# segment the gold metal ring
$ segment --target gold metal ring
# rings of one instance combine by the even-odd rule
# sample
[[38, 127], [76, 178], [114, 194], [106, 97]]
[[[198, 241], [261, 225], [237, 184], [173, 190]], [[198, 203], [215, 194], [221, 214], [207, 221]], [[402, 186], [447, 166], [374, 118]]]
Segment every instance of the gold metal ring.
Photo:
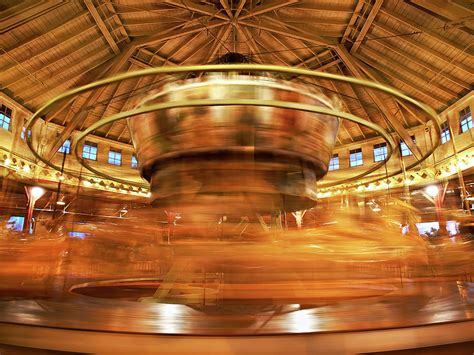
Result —
[[[150, 75], [196, 72], [206, 72], [215, 71], [219, 72], [238, 71], [265, 72], [271, 72], [291, 74], [325, 79], [359, 85], [389, 94], [405, 101], [415, 106], [425, 113], [429, 119], [433, 124], [436, 133], [432, 147], [417, 161], [406, 167], [406, 171], [418, 165], [428, 158], [440, 144], [440, 140], [441, 130], [438, 117], [435, 111], [430, 107], [412, 98], [393, 88], [377, 83], [361, 79], [305, 69], [272, 65], [242, 64], [217, 64], [215, 65], [173, 67], [158, 67], [123, 73], [110, 78], [103, 79], [68, 91], [56, 97], [49, 101], [37, 111], [33, 115], [28, 122], [26, 129], [30, 131], [38, 119], [54, 104], [60, 101], [89, 90], [113, 83], [128, 79], [137, 78]], [[26, 140], [29, 147], [35, 157], [47, 165], [56, 170], [60, 171], [60, 167], [52, 163], [43, 157], [35, 150], [31, 136], [27, 135]], [[348, 179], [329, 185], [323, 187], [333, 186], [359, 179], [361, 176], [359, 175]], [[401, 168], [373, 181], [384, 179], [394, 176], [402, 172]], [[381, 167], [378, 164], [363, 174], [363, 177]], [[340, 113], [351, 115], [347, 113], [336, 111], [338, 118]], [[125, 115], [116, 119], [121, 119], [129, 115]], [[123, 113], [116, 114], [110, 117], [114, 117]], [[189, 101], [185, 104], [189, 107]], [[135, 183], [134, 186], [142, 186]], [[317, 111], [308, 110], [312, 113]], [[90, 171], [96, 172], [96, 169]]]

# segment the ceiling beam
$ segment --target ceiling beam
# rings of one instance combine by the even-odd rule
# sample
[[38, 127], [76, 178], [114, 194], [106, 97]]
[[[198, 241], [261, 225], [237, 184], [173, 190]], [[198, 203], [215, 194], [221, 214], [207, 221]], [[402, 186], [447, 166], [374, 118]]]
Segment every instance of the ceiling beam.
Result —
[[94, 5], [92, 1], [93, 0], [83, 0], [86, 6], [98, 27], [108, 44], [112, 50], [116, 55], [120, 53], [120, 50], [113, 38], [107, 27]]
[[[313, 53], [314, 55], [301, 62], [294, 66], [297, 67], [303, 66], [315, 60], [319, 61], [318, 62], [318, 64], [320, 64], [319, 57], [321, 57], [328, 54], [332, 54], [330, 50], [323, 50], [325, 51], [315, 54]], [[337, 59], [336, 57], [333, 59]]]
[[68, 111], [69, 111], [72, 106], [72, 104], [74, 100], [72, 99], [68, 99], [70, 100], [64, 100], [64, 102], [57, 106], [54, 113], [49, 112], [45, 119], [45, 122], [49, 122], [56, 118], [61, 113], [67, 108], [69, 108]]
[[[84, 42], [79, 45], [72, 51], [62, 56], [59, 56], [55, 59], [48, 61], [45, 65], [42, 61], [37, 61], [37, 66], [32, 67], [31, 71], [29, 71], [27, 76], [16, 75], [13, 81], [7, 81], [2, 83], [2, 88], [7, 88], [13, 86], [20, 81], [25, 83], [25, 80], [31, 78], [40, 81], [42, 80], [35, 75], [54, 65], [56, 70], [60, 70], [61, 62], [66, 63], [67, 65], [68, 61], [64, 62], [64, 60], [78, 53], [82, 53], [86, 47], [90, 46], [95, 47], [97, 42], [102, 42], [102, 37], [97, 37], [96, 39], [90, 42]], [[22, 91], [20, 89], [13, 91]], [[50, 74], [47, 75], [50, 77]]]
[[151, 67], [153, 66], [143, 61], [139, 58], [135, 57], [137, 56], [133, 56], [129, 58], [129, 62], [134, 65], [143, 69], [146, 69]]
[[176, 55], [189, 46], [194, 41], [199, 37], [201, 33], [199, 32], [195, 34], [189, 39], [185, 38], [182, 44], [176, 46], [171, 53], [167, 54], [167, 56], [163, 64], [164, 66], [168, 64], [167, 63], [171, 62], [172, 57]]
[[[275, 41], [285, 48], [285, 49], [297, 58], [299, 62], [303, 62], [304, 60], [300, 55], [296, 53], [296, 51], [290, 49], [290, 46], [289, 46], [279, 38], [272, 33], [271, 32], [267, 32], [269, 36], [271, 36], [273, 39]], [[291, 66], [291, 64], [288, 64], [286, 65]]]
[[308, 65], [307, 68], [310, 69], [321, 71], [324, 71], [336, 65], [342, 62], [341, 61], [340, 59], [336, 59], [334, 60], [329, 62], [321, 65], [319, 66]]
[[[306, 11], [320, 11], [326, 13], [334, 12], [349, 13], [353, 14], [353, 9], [352, 5], [346, 5], [346, 3], [342, 4], [342, 3], [327, 5], [327, 3], [311, 0], [302, 0], [295, 3], [292, 7], [292, 9], [296, 9]], [[334, 1], [331, 3], [335, 3]]]
[[[104, 0], [105, 7], [108, 9], [109, 13], [113, 14], [114, 15], [109, 18], [114, 18], [119, 25], [121, 30], [123, 31], [122, 33], [126, 39], [125, 38], [126, 42], [130, 42], [130, 37], [127, 31], [124, 26], [123, 22], [121, 18], [118, 14], [116, 10], [114, 5], [111, 0]], [[100, 4], [98, 8], [102, 8]]]
[[232, 25], [228, 23], [228, 25], [220, 29], [216, 36], [216, 37], [210, 49], [209, 50], [205, 60], [204, 59], [204, 64], [205, 64], [209, 63], [212, 59], [218, 52], [222, 46], [229, 33], [232, 29]]
[[298, 0], [273, 0], [275, 1], [267, 2], [263, 3], [263, 5], [259, 5], [255, 7], [248, 13], [244, 15], [239, 17], [239, 20], [244, 20], [254, 16], [261, 15], [265, 13], [274, 11], [278, 9], [298, 2]]
[[[421, 151], [417, 145], [412, 142], [410, 133], [404, 128], [402, 123], [397, 119], [396, 114], [389, 109], [379, 93], [375, 93], [371, 90], [366, 90], [385, 118], [387, 124], [397, 132], [417, 159], [420, 159], [423, 155]], [[338, 54], [344, 63], [354, 75], [356, 77], [364, 79], [366, 78], [361, 68], [359, 67], [358, 62], [347, 50], [343, 45], [339, 45], [335, 48]]]
[[234, 17], [237, 18], [238, 18], [242, 10], [246, 3], [246, 0], [240, 0], [235, 13]]
[[181, 24], [172, 28], [164, 30], [150, 36], [136, 40], [136, 47], [141, 47], [158, 43], [184, 36], [198, 32], [206, 31], [212, 28], [216, 28], [224, 25], [229, 22], [217, 21], [213, 21], [207, 24], [198, 24], [193, 26], [182, 28], [183, 24]]
[[[472, 68], [469, 67], [461, 63], [455, 61], [456, 58], [451, 58], [443, 53], [433, 49], [424, 44], [409, 37], [388, 26], [375, 21], [372, 23], [377, 27], [388, 33], [392, 36], [396, 36], [399, 41], [403, 42], [419, 49], [423, 52], [430, 54], [436, 58], [440, 60], [446, 65], [452, 66], [463, 71], [468, 74], [468, 76], [472, 78]], [[473, 80], [467, 80], [469, 82]]]
[[[106, 104], [100, 106], [103, 106], [100, 110], [97, 116], [101, 118], [105, 116], [105, 115], [110, 116], [109, 109], [111, 105], [114, 101], [113, 100], [117, 94], [119, 94], [125, 85], [126, 81], [122, 81], [120, 82], [115, 84], [112, 92], [109, 96], [108, 101]], [[113, 124], [110, 124], [110, 126], [106, 134], [105, 133], [105, 137], [107, 137]], [[133, 65], [131, 63], [127, 70], [128, 71], [130, 70]]]
[[[151, 59], [145, 62], [151, 66], [154, 66], [152, 62], [155, 57], [163, 62], [167, 60], [166, 58], [162, 56], [157, 52], [153, 52], [143, 47], [140, 47], [136, 52], [135, 57], [140, 60], [144, 61], [144, 58], [141, 58], [140, 55], [142, 53], [145, 55], [150, 57]], [[170, 60], [168, 61], [170, 66], [174, 66], [179, 65], [174, 62]]]
[[21, 60], [21, 63], [15, 60], [9, 65], [0, 69], [0, 72], [2, 72], [2, 75], [6, 75], [7, 72], [13, 69], [22, 70], [16, 67], [23, 67], [27, 66], [29, 67], [28, 63], [32, 60], [41, 55], [47, 54], [49, 52], [54, 54], [56, 49], [59, 52], [62, 47], [72, 41], [76, 42], [76, 39], [81, 36], [85, 36], [95, 30], [96, 25], [92, 24], [88, 24], [87, 27], [80, 29], [76, 29], [74, 34], [65, 38], [58, 38], [56, 39], [58, 42], [51, 44], [53, 45], [42, 46], [39, 52], [31, 53], [23, 60]]
[[[341, 91], [335, 82], [329, 81], [330, 84], [334, 91], [338, 93], [337, 95], [344, 108], [346, 112], [353, 114], [353, 110], [350, 107], [350, 103], [347, 102], [347, 98], [346, 96], [341, 94]], [[345, 123], [340, 125], [347, 129], [345, 130], [349, 137], [352, 143], [353, 142], [355, 141], [353, 137], [349, 134], [349, 132], [346, 127], [347, 126], [356, 126], [362, 137], [365, 139], [367, 138], [363, 130], [362, 129], [361, 125], [358, 124], [353, 122], [346, 122], [345, 120], [341, 120]], [[367, 114], [367, 120], [372, 121], [371, 117]]]
[[[210, 51], [211, 50], [206, 48], [211, 45], [216, 42], [215, 41], [211, 39], [204, 44], [199, 46], [195, 46], [195, 49], [192, 51], [186, 54], [186, 58], [184, 60], [180, 61], [180, 65], [183, 65], [189, 62], [195, 55], [201, 51], [202, 51], [205, 53], [209, 53]], [[203, 62], [199, 61], [199, 65], [200, 64]], [[201, 72], [200, 75], [202, 74]]]
[[311, 43], [319, 45], [323, 45], [330, 46], [337, 44], [336, 43], [324, 38], [319, 36], [315, 34], [307, 34], [300, 32], [295, 31], [288, 28], [280, 28], [269, 24], [259, 23], [254, 23], [247, 21], [239, 21], [240, 24], [250, 27], [271, 32], [288, 37], [297, 39]]
[[[353, 58], [357, 63], [360, 69], [362, 69], [365, 73], [370, 79], [383, 84], [390, 85], [385, 76], [378, 73], [366, 64], [354, 58]], [[420, 112], [412, 109], [402, 100], [395, 99], [396, 103], [401, 106], [404, 107], [417, 122], [422, 125], [426, 125], [427, 121], [424, 121], [420, 118]], [[423, 112], [421, 115], [424, 117]]]
[[474, 50], [470, 49], [474, 46], [474, 43], [472, 42], [466, 46], [462, 45], [443, 36], [428, 28], [423, 26], [419, 23], [402, 16], [402, 15], [396, 13], [392, 10], [386, 9], [381, 9], [381, 13], [382, 12], [386, 14], [400, 22], [405, 24], [412, 28], [422, 32], [424, 34], [452, 48], [460, 51], [465, 52], [470, 55], [474, 55]]
[[5, 33], [17, 26], [19, 26], [61, 6], [65, 3], [60, 0], [49, 0], [47, 1], [29, 1], [17, 2], [17, 5], [11, 6], [6, 5], [6, 9], [3, 9], [2, 14], [2, 20], [0, 23], [0, 34]]
[[364, 0], [358, 0], [356, 6], [344, 32], [341, 41], [342, 44], [344, 44], [348, 38], [350, 34], [353, 29], [355, 23], [358, 18], [359, 17], [364, 4]]
[[236, 27], [237, 31], [241, 33], [242, 37], [245, 39], [246, 43], [250, 50], [250, 55], [251, 53], [253, 57], [255, 57], [259, 60], [260, 64], [264, 64], [265, 62], [259, 53], [258, 47], [253, 36], [252, 35], [249, 29], [241, 26], [237, 22]]
[[324, 45], [330, 46], [336, 44], [336, 42], [328, 37], [329, 36], [324, 36], [317, 33], [315, 29], [309, 29], [302, 26], [298, 24], [291, 24], [278, 18], [270, 14], [261, 16], [261, 18], [264, 19], [284, 28], [293, 30], [297, 33], [301, 33], [310, 36], [317, 36], [315, 37], [324, 41]]
[[365, 37], [375, 18], [383, 2], [383, 0], [375, 0], [375, 2], [370, 11], [366, 19], [350, 50], [350, 53], [354, 53], [357, 51]]
[[[82, 107], [83, 109], [73, 116], [67, 125], [60, 134], [56, 141], [52, 146], [46, 156], [46, 160], [51, 160], [65, 141], [79, 125], [81, 123], [86, 119], [88, 114], [89, 114], [88, 107], [94, 105], [105, 90], [106, 86], [103, 86], [88, 93], [88, 97]], [[111, 76], [123, 70], [124, 67], [132, 55], [136, 48], [135, 44], [132, 40], [114, 60], [114, 62], [104, 76]]]
[[[127, 110], [137, 104], [137, 96], [133, 96], [132, 93], [133, 93], [140, 88], [143, 81], [147, 80], [148, 79], [145, 77], [140, 77], [136, 82], [127, 98], [124, 102], [120, 110], [118, 111], [121, 112]], [[129, 128], [128, 124], [126, 123], [125, 123], [123, 128], [117, 137], [117, 140], [120, 140], [122, 136]], [[152, 78], [148, 78], [152, 83], [156, 80], [156, 76]], [[131, 135], [129, 130], [129, 133], [130, 138], [131, 140]]]
[[222, 6], [226, 12], [229, 18], [233, 18], [233, 16], [232, 11], [228, 2], [228, 0], [220, 0], [220, 2]]
[[[98, 77], [102, 77], [109, 69], [113, 63], [113, 59], [111, 58], [95, 68], [90, 71], [85, 75], [84, 80], [81, 81], [80, 85], [87, 83], [94, 79]], [[45, 119], [47, 122], [51, 121], [55, 118], [67, 107], [74, 101], [74, 98], [70, 98], [62, 101], [53, 105], [52, 109], [47, 113]]]
[[[405, 77], [401, 75], [399, 71], [394, 70], [387, 68], [387, 65], [382, 65], [378, 63], [376, 59], [366, 57], [360, 54], [356, 54], [355, 57], [365, 63], [369, 65], [385, 75], [389, 76], [394, 80], [408, 87], [414, 91], [418, 94], [423, 96], [422, 101], [429, 102], [437, 102], [441, 107], [446, 106], [448, 100], [439, 96], [435, 92], [435, 90], [431, 91], [420, 87], [420, 85]], [[391, 64], [394, 65], [394, 63]]]
[[431, 15], [434, 14], [444, 22], [447, 22], [450, 28], [457, 28], [473, 35], [474, 25], [473, 21], [474, 17], [474, 8], [471, 1], [435, 0], [437, 1], [429, 0], [411, 0], [406, 2], [415, 9]]
[[43, 85], [33, 85], [29, 82], [24, 83], [20, 89], [17, 85], [16, 89], [19, 94], [24, 100], [29, 101], [36, 99], [40, 95], [53, 92], [57, 92], [57, 87], [65, 84], [66, 81], [73, 80], [79, 76], [91, 70], [95, 67], [98, 66], [113, 55], [108, 47], [102, 47], [91, 53], [82, 61], [78, 61], [73, 65], [68, 66], [53, 76]]
[[166, 0], [165, 3], [168, 4], [174, 5], [174, 6], [186, 9], [190, 11], [206, 15], [212, 18], [217, 18], [225, 20], [230, 20], [226, 15], [222, 14], [222, 11], [215, 8], [216, 7], [196, 3], [188, 0]]
[[[377, 39], [377, 43], [381, 45], [388, 50], [410, 61], [431, 72], [436, 75], [433, 77], [441, 77], [460, 87], [470, 90], [471, 89], [470, 85], [465, 82], [461, 79], [456, 78], [442, 69], [440, 69], [416, 57], [409, 53], [404, 51], [395, 45], [386, 41], [389, 39], [381, 39]], [[374, 39], [375, 41], [376, 37], [369, 35], [365, 36], [370, 40]]]
[[61, 23], [44, 29], [38, 34], [31, 37], [27, 37], [24, 41], [17, 43], [12, 47], [8, 48], [4, 48], [4, 50], [14, 56], [16, 55], [16, 52], [22, 49], [26, 46], [33, 43], [39, 41], [37, 40], [43, 39], [53, 34], [59, 30], [63, 30], [65, 26], [74, 26], [76, 22], [78, 22], [87, 17], [88, 17], [89, 13], [88, 11], [82, 11], [75, 16], [71, 18], [65, 19], [65, 21]]
[[[446, 87], [430, 80], [429, 77], [423, 75], [411, 69], [407, 66], [402, 66], [398, 64], [398, 62], [387, 56], [378, 52], [367, 46], [364, 49], [364, 53], [367, 53], [372, 58], [368, 59], [372, 66], [378, 65], [385, 68], [387, 74], [391, 72], [390, 76], [395, 75], [398, 80], [403, 82], [407, 85], [418, 91], [423, 93], [428, 96], [431, 96], [437, 100], [441, 100], [442, 103], [446, 103], [446, 98], [449, 100], [459, 97], [457, 93]], [[438, 95], [431, 90], [425, 90], [430, 86], [444, 93], [444, 98]], [[389, 61], [389, 62], [382, 66], [383, 61]], [[416, 78], [416, 82], [412, 80], [411, 77]], [[355, 55], [357, 58], [358, 54]], [[359, 58], [364, 61], [366, 60]]]
[[370, 121], [374, 121], [373, 120], [371, 116], [366, 109], [364, 104], [354, 88], [353, 88], [352, 84], [348, 83], [347, 82], [347, 86], [349, 90], [352, 97], [354, 97], [355, 101], [357, 101], [359, 105], [361, 110], [365, 113], [366, 118]]

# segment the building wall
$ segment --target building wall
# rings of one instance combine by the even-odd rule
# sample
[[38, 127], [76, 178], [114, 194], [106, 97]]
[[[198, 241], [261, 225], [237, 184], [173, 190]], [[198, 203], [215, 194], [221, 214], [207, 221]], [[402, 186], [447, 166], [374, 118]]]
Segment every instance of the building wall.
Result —
[[[474, 140], [474, 128], [461, 134], [460, 127], [459, 112], [466, 107], [470, 107], [471, 115], [474, 111], [474, 93], [473, 91], [438, 115], [440, 119], [440, 124], [448, 120], [453, 131], [454, 135], [451, 135], [451, 140], [439, 146], [432, 157], [428, 158], [427, 164], [437, 163], [453, 155], [455, 148], [458, 153], [473, 146]], [[333, 181], [354, 176], [363, 172], [369, 169], [375, 164], [374, 159], [373, 148], [375, 144], [383, 142], [383, 139], [377, 137], [358, 142], [343, 145], [335, 148], [333, 153], [339, 155], [340, 169], [336, 171], [330, 171], [324, 181], [328, 182]], [[434, 133], [429, 125], [425, 126], [419, 126], [408, 130], [411, 136], [415, 136], [416, 144], [422, 152], [426, 152], [432, 145], [433, 137]], [[402, 159], [406, 167], [417, 160], [413, 155], [404, 157], [399, 154], [399, 149], [397, 149], [387, 165], [388, 172], [397, 170], [401, 168], [401, 161]], [[364, 165], [356, 167], [349, 167], [349, 151], [358, 148], [362, 149]], [[385, 174], [385, 167], [372, 174], [375, 176]], [[400, 141], [395, 139], [397, 144]]]
[[[91, 165], [110, 175], [119, 177], [125, 179], [140, 180], [138, 170], [131, 168], [131, 161], [134, 150], [132, 146], [101, 137], [90, 135], [85, 139], [98, 145], [98, 152], [97, 161], [88, 160]], [[9, 131], [0, 128], [0, 150], [11, 152], [18, 156], [34, 161], [35, 159], [25, 140], [21, 138], [22, 127], [33, 114], [0, 92], [0, 105], [3, 104], [12, 109], [12, 119]], [[39, 120], [31, 133], [37, 150], [41, 156], [46, 156], [51, 149], [63, 127], [56, 124]], [[79, 171], [82, 168], [75, 158], [73, 150], [75, 146], [75, 142], [80, 132], [76, 131], [72, 135], [72, 139], [73, 145], [71, 149], [71, 153], [66, 156], [65, 165], [65, 170]], [[115, 166], [108, 163], [108, 153], [111, 148], [120, 150], [122, 154], [122, 162], [121, 166]], [[51, 161], [56, 165], [62, 166], [63, 154], [58, 152]], [[78, 150], [82, 153], [84, 140]], [[84, 170], [85, 175], [91, 174]]]

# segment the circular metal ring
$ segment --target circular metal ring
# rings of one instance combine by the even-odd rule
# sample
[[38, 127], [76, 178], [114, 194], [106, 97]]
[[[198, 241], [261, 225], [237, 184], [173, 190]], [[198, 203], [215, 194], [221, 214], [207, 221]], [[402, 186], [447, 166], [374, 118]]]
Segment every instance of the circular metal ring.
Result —
[[[145, 105], [128, 111], [121, 112], [100, 120], [96, 122], [84, 131], [78, 136], [74, 151], [76, 159], [88, 170], [100, 176], [120, 183], [132, 185], [135, 183], [129, 181], [115, 178], [100, 171], [92, 167], [80, 155], [79, 148], [79, 144], [90, 133], [104, 126], [119, 120], [139, 115], [145, 113], [161, 110], [176, 108], [204, 106], [229, 106], [234, 105], [261, 106], [291, 109], [314, 113], [320, 113], [345, 119], [364, 126], [378, 133], [386, 142], [388, 146], [388, 153], [386, 158], [363, 173], [349, 179], [357, 179], [367, 175], [383, 166], [390, 158], [396, 146], [391, 137], [382, 127], [374, 123], [348, 113], [310, 104], [281, 101], [267, 100], [243, 99], [214, 100], [212, 99], [201, 99], [203, 100], [179, 101], [153, 104], [148, 106]], [[335, 184], [324, 186], [327, 187], [346, 182], [348, 179], [341, 181], [337, 181]]]
[[[123, 80], [141, 77], [151, 75], [196, 72], [208, 72], [212, 71], [225, 72], [232, 71], [271, 72], [293, 74], [319, 78], [359, 85], [389, 94], [410, 103], [418, 108], [426, 114], [433, 125], [436, 133], [432, 147], [417, 161], [404, 168], [408, 170], [418, 165], [427, 159], [433, 153], [440, 143], [441, 130], [438, 117], [435, 111], [430, 107], [410, 97], [395, 89], [382, 84], [377, 83], [366, 80], [323, 72], [297, 68], [272, 65], [242, 64], [218, 64], [214, 65], [193, 66], [173, 67], [158, 67], [123, 73], [110, 78], [106, 78], [68, 91], [56, 97], [49, 101], [32, 115], [26, 126], [26, 130], [31, 130], [35, 123], [48, 108], [57, 102], [86, 91]], [[34, 147], [32, 137], [27, 135], [26, 140], [29, 147], [35, 157], [47, 165], [56, 170], [60, 171], [60, 167], [50, 162], [39, 154]], [[402, 172], [402, 169], [399, 169], [373, 181], [384, 179], [394, 176]], [[352, 178], [336, 182], [329, 186], [333, 186], [360, 178], [360, 175]], [[381, 166], [375, 165], [376, 169], [372, 168], [365, 175], [376, 170]]]

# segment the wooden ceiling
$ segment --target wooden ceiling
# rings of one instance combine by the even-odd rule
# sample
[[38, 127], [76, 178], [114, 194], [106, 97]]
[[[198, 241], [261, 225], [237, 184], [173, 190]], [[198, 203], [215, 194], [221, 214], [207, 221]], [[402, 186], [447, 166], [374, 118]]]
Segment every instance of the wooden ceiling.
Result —
[[[154, 66], [210, 63], [227, 52], [239, 52], [248, 56], [251, 62], [303, 67], [376, 80], [393, 86], [440, 111], [472, 90], [474, 59], [473, 21], [474, 9], [467, 0], [322, 0], [306, 1], [284, 0], [215, 0], [201, 1], [179, 0], [158, 1], [142, 0], [7, 1], [0, 2], [0, 85], [3, 92], [33, 111], [58, 94], [70, 88], [121, 72]], [[80, 96], [57, 107], [46, 116], [46, 120], [65, 126], [62, 138], [77, 129], [82, 129], [98, 119], [120, 111], [134, 104], [138, 92], [154, 88], [161, 78], [149, 77], [110, 86]], [[405, 105], [385, 96], [349, 85], [318, 81], [328, 95], [338, 96], [344, 109], [398, 132], [402, 137], [407, 135], [406, 129], [425, 122]], [[372, 137], [372, 132], [345, 121], [338, 137], [339, 145]], [[95, 133], [100, 136], [129, 143], [131, 138], [124, 122], [118, 122]]]

